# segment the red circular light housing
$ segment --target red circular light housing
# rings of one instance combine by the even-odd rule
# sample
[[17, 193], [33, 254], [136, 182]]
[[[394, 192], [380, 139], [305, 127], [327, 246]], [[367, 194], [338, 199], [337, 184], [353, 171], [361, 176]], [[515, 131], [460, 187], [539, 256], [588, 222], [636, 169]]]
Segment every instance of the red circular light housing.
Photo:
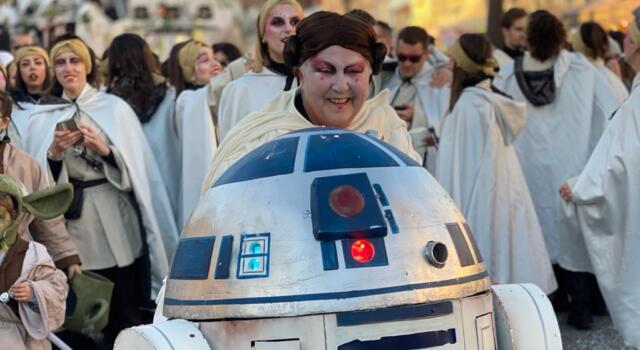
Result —
[[329, 199], [329, 204], [332, 210], [337, 214], [343, 217], [348, 218], [358, 215], [364, 208], [364, 197], [359, 190], [352, 186], [347, 185], [343, 185], [337, 187], [330, 192]]
[[352, 243], [351, 248], [351, 255], [354, 260], [359, 263], [367, 263], [371, 261], [375, 256], [375, 247], [370, 241], [363, 239], [357, 240]]

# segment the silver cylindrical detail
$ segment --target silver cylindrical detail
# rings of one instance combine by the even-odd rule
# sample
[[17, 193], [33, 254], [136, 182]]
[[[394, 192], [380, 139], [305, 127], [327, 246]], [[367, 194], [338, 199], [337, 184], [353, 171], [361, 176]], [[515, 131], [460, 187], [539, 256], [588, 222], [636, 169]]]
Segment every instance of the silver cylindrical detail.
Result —
[[445, 244], [439, 242], [433, 241], [429, 241], [426, 246], [425, 251], [425, 256], [428, 262], [434, 266], [438, 268], [442, 268], [445, 264], [448, 257], [448, 250]]

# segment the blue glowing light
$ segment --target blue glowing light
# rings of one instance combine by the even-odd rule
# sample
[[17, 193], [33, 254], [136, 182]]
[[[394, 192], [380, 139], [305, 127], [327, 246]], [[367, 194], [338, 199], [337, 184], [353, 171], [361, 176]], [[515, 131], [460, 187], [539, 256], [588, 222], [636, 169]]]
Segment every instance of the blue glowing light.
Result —
[[254, 259], [250, 259], [248, 265], [249, 270], [254, 271], [259, 269], [260, 267], [260, 263], [259, 259], [253, 258]]
[[252, 242], [250, 245], [250, 250], [251, 254], [261, 254], [262, 252], [262, 248], [260, 243], [256, 242]]

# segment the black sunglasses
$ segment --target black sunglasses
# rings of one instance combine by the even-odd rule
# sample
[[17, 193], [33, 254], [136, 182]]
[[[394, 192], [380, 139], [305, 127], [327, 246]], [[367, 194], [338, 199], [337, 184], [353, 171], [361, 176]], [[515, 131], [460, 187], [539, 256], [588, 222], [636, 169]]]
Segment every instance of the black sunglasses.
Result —
[[413, 63], [418, 63], [422, 57], [422, 55], [407, 55], [399, 54], [397, 55], [398, 61], [403, 62], [407, 60], [408, 60]]

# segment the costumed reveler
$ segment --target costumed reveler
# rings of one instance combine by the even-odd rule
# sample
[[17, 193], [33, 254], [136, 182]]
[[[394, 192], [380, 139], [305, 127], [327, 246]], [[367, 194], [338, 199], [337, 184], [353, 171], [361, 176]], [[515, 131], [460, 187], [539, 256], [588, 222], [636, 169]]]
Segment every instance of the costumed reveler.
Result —
[[81, 40], [71, 34], [58, 39], [49, 53], [54, 65], [55, 81], [54, 91], [60, 90], [67, 104], [44, 106], [29, 121], [25, 149], [45, 168], [49, 168], [52, 178], [59, 183], [71, 182], [75, 188], [74, 203], [66, 214], [67, 228], [77, 247], [85, 270], [90, 270], [106, 277], [115, 283], [108, 326], [105, 330], [105, 341], [112, 342], [120, 330], [139, 323], [139, 309], [161, 286], [177, 243], [177, 232], [170, 204], [154, 157], [136, 115], [126, 102], [116, 96], [98, 90], [97, 70], [93, 53]]
[[[45, 246], [55, 263], [56, 267], [67, 272], [67, 276], [71, 279], [80, 269], [80, 261], [78, 252], [65, 226], [65, 219], [61, 216], [48, 220], [42, 220], [38, 218], [29, 218], [24, 220], [27, 229], [19, 231], [24, 234], [21, 238], [27, 240], [32, 239]], [[11, 143], [9, 138], [4, 137], [0, 144], [0, 174], [11, 176], [22, 184], [28, 192], [37, 192], [50, 186], [47, 175], [33, 158]], [[7, 134], [11, 119], [13, 105], [11, 98], [7, 92], [0, 91], [0, 113], [2, 122], [0, 129], [0, 133]]]
[[51, 68], [51, 63], [48, 54], [43, 48], [36, 46], [27, 46], [21, 48], [16, 51], [14, 64], [17, 68], [15, 86], [11, 89], [11, 93], [14, 103], [12, 115], [12, 124], [9, 130], [9, 136], [11, 137], [12, 143], [19, 147], [23, 147], [22, 137], [23, 139], [29, 119], [33, 113], [35, 105], [42, 103], [60, 103], [59, 98], [48, 95], [52, 87]]
[[[597, 281], [611, 316], [614, 326], [622, 335], [626, 345], [640, 348], [640, 271], [637, 267], [637, 248], [640, 244], [640, 196], [640, 179], [637, 175], [640, 170], [640, 74], [637, 73], [630, 96], [616, 111], [584, 169], [580, 174], [561, 187], [560, 193], [568, 202], [562, 202], [562, 224], [566, 226], [566, 236], [561, 247], [560, 264], [569, 270], [595, 273]], [[635, 19], [629, 27], [629, 33], [625, 41], [625, 59], [636, 71], [640, 73], [640, 7], [635, 12]]]
[[176, 166], [179, 172], [180, 184], [178, 191], [177, 223], [179, 228], [184, 224], [195, 207], [200, 197], [200, 189], [208, 171], [215, 152], [217, 148], [216, 129], [215, 122], [212, 117], [208, 100], [209, 94], [207, 85], [212, 77], [212, 67], [214, 61], [212, 49], [203, 43], [196, 41], [188, 41], [175, 46], [168, 61], [169, 80], [176, 90], [177, 98], [175, 105], [175, 121], [180, 161]]
[[261, 8], [257, 22], [257, 42], [251, 70], [240, 78], [231, 82], [223, 89], [219, 104], [218, 115], [219, 126], [218, 131], [219, 140], [222, 141], [231, 129], [242, 119], [252, 112], [260, 111], [264, 105], [281, 91], [290, 89], [294, 85], [292, 69], [284, 63], [283, 53], [284, 45], [288, 38], [295, 33], [296, 24], [304, 17], [302, 6], [295, 0], [268, 0]]
[[285, 46], [284, 53], [285, 62], [296, 71], [300, 86], [296, 89], [280, 93], [266, 105], [262, 111], [251, 114], [239, 122], [220, 145], [205, 185], [205, 190], [227, 169], [245, 154], [278, 136], [297, 130], [318, 126], [342, 128], [360, 132], [375, 131], [383, 141], [391, 144], [417, 161], [422, 160], [413, 147], [405, 124], [388, 103], [388, 92], [384, 91], [367, 101], [371, 76], [379, 72], [386, 53], [385, 45], [377, 42], [372, 26], [354, 15], [340, 15], [330, 12], [320, 11], [302, 20], [297, 27], [297, 34], [290, 37]]
[[66, 299], [69, 287], [64, 273], [56, 268], [45, 247], [39, 243], [25, 239], [27, 223], [35, 217], [44, 220], [61, 215], [68, 207], [72, 199], [73, 193], [71, 186], [67, 184], [29, 194], [21, 183], [6, 175], [0, 175], [0, 324], [0, 338], [4, 349], [52, 349], [48, 338], [49, 333], [62, 326], [65, 319]]
[[[605, 65], [605, 60], [609, 47], [609, 37], [605, 30], [596, 22], [585, 22], [571, 35], [571, 43], [574, 50], [583, 54], [607, 82], [617, 100], [618, 106], [629, 96], [629, 92], [620, 78]], [[604, 86], [597, 88], [605, 88]]]
[[107, 72], [107, 92], [118, 96], [127, 102], [137, 115], [152, 151], [157, 158], [157, 163], [173, 208], [175, 220], [179, 218], [179, 193], [181, 177], [180, 170], [181, 159], [179, 143], [174, 119], [175, 97], [175, 89], [167, 85], [166, 80], [159, 72], [159, 68], [146, 41], [136, 34], [127, 33], [114, 38], [109, 48]]
[[492, 57], [491, 44], [482, 34], [463, 34], [449, 52], [455, 61], [450, 112], [443, 120], [436, 177], [461, 209], [475, 236], [486, 266], [493, 281], [500, 284], [511, 283], [532, 283], [537, 285], [547, 294], [553, 293], [557, 286], [539, 222], [513, 144], [526, 122], [526, 105], [521, 102], [516, 102], [495, 91], [491, 84], [499, 63]]
[[[563, 49], [567, 38], [563, 24], [552, 14], [542, 9], [530, 14], [527, 29], [528, 51], [521, 57], [516, 58], [514, 62], [501, 68], [494, 82], [497, 87], [518, 101], [527, 102], [527, 122], [514, 144], [537, 213], [551, 261], [556, 265], [558, 259], [557, 204], [556, 189], [568, 178], [580, 173], [605, 127], [607, 120], [616, 107], [616, 100], [610, 89], [601, 89], [608, 84], [583, 55], [569, 52]], [[559, 287], [553, 298], [559, 308], [566, 299], [569, 277], [558, 266], [554, 266]], [[570, 317], [570, 324], [580, 323], [576, 317]]]
[[399, 116], [408, 123], [408, 128], [413, 138], [413, 143], [416, 149], [425, 159], [427, 169], [434, 174], [437, 157], [437, 144], [441, 120], [447, 112], [450, 98], [450, 89], [449, 85], [433, 86], [434, 75], [439, 71], [437, 67], [430, 64], [428, 58], [432, 56], [430, 50], [430, 37], [423, 28], [411, 26], [402, 29], [398, 35], [396, 49], [398, 64], [392, 75], [389, 79], [382, 78], [382, 86], [390, 91], [389, 103], [396, 109]]

